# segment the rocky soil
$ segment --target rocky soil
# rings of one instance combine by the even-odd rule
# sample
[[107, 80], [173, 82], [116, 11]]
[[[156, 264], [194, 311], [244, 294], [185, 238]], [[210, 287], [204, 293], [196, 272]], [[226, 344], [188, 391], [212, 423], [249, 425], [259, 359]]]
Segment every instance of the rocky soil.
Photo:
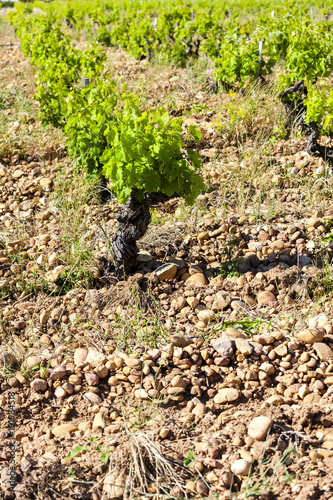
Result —
[[247, 131], [242, 138], [235, 134], [247, 126], [271, 129], [269, 115], [254, 116], [251, 123], [239, 122], [240, 129], [218, 125], [230, 115], [230, 94], [208, 94], [206, 81], [191, 70], [150, 66], [110, 51], [110, 74], [135, 86], [139, 80], [152, 104], [167, 98], [175, 102], [173, 113], [185, 113], [185, 127], [196, 122], [203, 135], [200, 145], [208, 191], [199, 196], [193, 208], [185, 207], [178, 198], [153, 208], [151, 228], [141, 241], [136, 274], [118, 282], [110, 271], [109, 243], [114, 230], [117, 199], [101, 206], [92, 186], [88, 185], [66, 153], [65, 140], [58, 131], [43, 128], [37, 117], [38, 109], [32, 97], [34, 90], [33, 69], [20, 53], [19, 44], [4, 22], [0, 42], [0, 125], [3, 136], [0, 142], [0, 489], [2, 499], [40, 499], [163, 498], [207, 497], [212, 498], [332, 499], [333, 495], [333, 393], [332, 212], [330, 166], [305, 154], [305, 140], [296, 133], [289, 139], [260, 137]]

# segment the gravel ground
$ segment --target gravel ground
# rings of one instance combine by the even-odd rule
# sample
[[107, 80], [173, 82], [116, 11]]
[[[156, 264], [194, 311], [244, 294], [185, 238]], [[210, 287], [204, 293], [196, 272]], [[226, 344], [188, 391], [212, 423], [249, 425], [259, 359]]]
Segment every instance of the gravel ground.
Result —
[[4, 132], [0, 144], [0, 464], [1, 499], [74, 499], [183, 497], [287, 499], [333, 498], [333, 386], [332, 235], [331, 167], [305, 153], [305, 140], [295, 132], [289, 139], [258, 133], [272, 130], [272, 121], [284, 120], [280, 109], [267, 94], [259, 96], [258, 116], [240, 120], [236, 130], [227, 120], [234, 106], [249, 106], [249, 101], [229, 94], [208, 94], [203, 76], [191, 70], [152, 66], [109, 51], [109, 72], [135, 88], [139, 81], [152, 105], [167, 98], [175, 102], [173, 114], [185, 113], [184, 127], [197, 123], [203, 135], [199, 149], [203, 157], [207, 190], [191, 209], [176, 198], [153, 208], [150, 230], [139, 243], [137, 272], [124, 281], [116, 281], [110, 270], [109, 243], [115, 228], [116, 199], [100, 206], [93, 186], [87, 184], [66, 153], [65, 140], [57, 130], [42, 127], [37, 116], [33, 72], [8, 27], [2, 23], [0, 54], [0, 130]]

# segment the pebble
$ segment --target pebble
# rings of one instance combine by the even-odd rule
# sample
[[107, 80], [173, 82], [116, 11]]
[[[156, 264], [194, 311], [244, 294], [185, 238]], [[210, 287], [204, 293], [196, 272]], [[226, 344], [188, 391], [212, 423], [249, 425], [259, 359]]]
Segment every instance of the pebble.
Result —
[[320, 402], [321, 398], [321, 397], [318, 393], [314, 392], [313, 392], [306, 394], [303, 400], [304, 403], [312, 405]]
[[202, 285], [208, 285], [208, 281], [204, 274], [202, 273], [195, 273], [187, 278], [186, 281], [185, 281], [187, 285], [192, 284], [197, 285], [195, 284]]
[[102, 403], [102, 399], [96, 394], [92, 392], [88, 392], [84, 394], [84, 397], [88, 400], [93, 404], [97, 404], [98, 405]]
[[105, 428], [106, 424], [106, 420], [105, 413], [100, 412], [95, 415], [92, 426], [93, 429], [98, 428], [98, 427]]
[[245, 355], [251, 355], [254, 349], [253, 347], [247, 340], [239, 338], [236, 338], [235, 345], [236, 343], [236, 348], [237, 348], [239, 352]]
[[31, 389], [38, 392], [41, 391], [45, 391], [47, 388], [47, 383], [45, 380], [37, 378], [32, 381], [30, 385]]
[[14, 376], [7, 378], [7, 384], [12, 388], [18, 387], [19, 383], [18, 379]]
[[63, 307], [57, 307], [51, 311], [51, 315], [50, 315], [53, 320], [58, 321], [61, 317], [63, 315], [64, 309]]
[[63, 424], [52, 428], [52, 434], [56, 437], [60, 437], [67, 433], [71, 433], [75, 432], [79, 430], [75, 425], [71, 424]]
[[249, 338], [247, 334], [240, 330], [238, 330], [232, 327], [229, 327], [225, 329], [225, 334], [230, 338], [234, 339], [238, 338], [247, 339]]
[[136, 389], [138, 390], [134, 391], [134, 394], [137, 399], [145, 399], [145, 400], [149, 399], [149, 396], [147, 392], [143, 389]]
[[150, 262], [152, 259], [152, 255], [147, 251], [142, 250], [140, 251], [139, 251], [136, 257], [136, 261], [139, 262]]
[[204, 310], [199, 311], [197, 315], [199, 320], [205, 322], [203, 323], [208, 323], [211, 321], [215, 318], [215, 314], [214, 311], [206, 309]]
[[186, 490], [192, 492], [196, 492], [196, 483], [193, 481], [191, 480], [187, 482], [185, 486]]
[[66, 367], [64, 366], [59, 366], [55, 368], [54, 368], [50, 374], [49, 378], [52, 380], [59, 380], [63, 378], [66, 374]]
[[51, 452], [47, 452], [43, 454], [41, 458], [43, 458], [47, 463], [51, 463], [56, 464], [60, 462], [59, 458]]
[[233, 475], [231, 471], [227, 471], [225, 470], [221, 472], [220, 477], [220, 482], [224, 487], [229, 489], [230, 487], [233, 483]]
[[240, 310], [241, 311], [247, 311], [248, 309], [248, 305], [243, 301], [239, 299], [238, 299], [231, 301], [231, 305], [232, 309], [236, 310], [236, 311]]
[[255, 440], [261, 441], [265, 439], [268, 432], [273, 424], [273, 420], [269, 417], [265, 416], [260, 416], [252, 419], [248, 427], [248, 436]]
[[259, 304], [270, 306], [274, 306], [276, 303], [276, 298], [274, 294], [268, 291], [263, 291], [258, 294], [257, 299]]
[[26, 365], [28, 369], [31, 369], [35, 367], [35, 366], [39, 366], [42, 362], [43, 360], [41, 356], [35, 355], [31, 355], [33, 356], [28, 356], [28, 358], [26, 360]]
[[84, 363], [87, 357], [88, 353], [88, 349], [84, 348], [77, 348], [74, 353], [74, 361], [75, 365], [79, 365], [82, 363]]
[[174, 278], [177, 272], [177, 265], [173, 264], [165, 264], [155, 270], [157, 271], [155, 271], [158, 277], [161, 281], [170, 280]]
[[305, 343], [313, 344], [317, 342], [321, 342], [324, 338], [325, 334], [326, 333], [324, 328], [318, 327], [313, 327], [304, 330], [296, 334], [297, 339]]
[[199, 303], [199, 299], [195, 297], [188, 297], [186, 300], [186, 301], [191, 308], [194, 309]]
[[208, 487], [206, 483], [200, 480], [196, 482], [196, 492], [203, 496], [206, 496], [208, 493]]
[[170, 433], [170, 429], [166, 427], [162, 427], [159, 432], [159, 437], [160, 435], [161, 439], [166, 439], [168, 437]]
[[218, 404], [220, 404], [232, 402], [236, 400], [240, 397], [240, 393], [237, 389], [231, 388], [223, 388], [218, 391], [214, 398], [214, 402]]
[[45, 346], [49, 346], [51, 343], [52, 342], [50, 337], [46, 334], [45, 334], [41, 335], [41, 336], [39, 340], [40, 344]]
[[199, 403], [193, 408], [192, 413], [193, 414], [200, 417], [201, 416], [205, 415], [206, 411], [206, 407], [203, 403]]
[[212, 306], [212, 311], [217, 312], [224, 309], [228, 307], [231, 302], [231, 298], [229, 294], [225, 292], [219, 292], [215, 295], [215, 299]]
[[2, 177], [6, 176], [8, 171], [7, 172], [7, 168], [4, 165], [0, 164], [0, 177]]
[[64, 398], [67, 394], [66, 390], [62, 387], [58, 387], [56, 388], [54, 393], [56, 398], [60, 399]]
[[94, 349], [89, 349], [87, 355], [84, 362], [90, 364], [91, 367], [96, 367], [100, 364], [105, 362], [107, 360], [106, 359], [105, 355], [101, 352]]
[[321, 342], [315, 342], [313, 345], [314, 348], [317, 354], [320, 359], [326, 361], [324, 360], [332, 359], [333, 361], [333, 352], [331, 348], [326, 344]]
[[169, 336], [170, 341], [175, 347], [184, 348], [193, 343], [193, 340], [180, 335], [175, 335], [177, 334]]
[[232, 341], [226, 336], [224, 336], [219, 338], [211, 340], [211, 344], [215, 350], [217, 352], [223, 356], [230, 357], [233, 353], [233, 348]]
[[125, 365], [133, 369], [137, 370], [141, 370], [142, 366], [142, 361], [136, 358], [131, 358], [129, 357], [125, 359]]
[[49, 319], [50, 317], [50, 312], [45, 310], [43, 310], [40, 314], [40, 323], [43, 325], [45, 325]]
[[81, 378], [75, 374], [71, 374], [73, 375], [70, 375], [68, 380], [70, 384], [74, 385], [72, 386], [80, 385], [81, 383]]
[[92, 372], [85, 372], [85, 378], [89, 386], [97, 386], [99, 382], [99, 377], [96, 373]]
[[240, 459], [236, 461], [231, 465], [231, 472], [236, 475], [245, 476], [247, 476], [250, 470], [251, 465], [247, 460], [243, 459]]

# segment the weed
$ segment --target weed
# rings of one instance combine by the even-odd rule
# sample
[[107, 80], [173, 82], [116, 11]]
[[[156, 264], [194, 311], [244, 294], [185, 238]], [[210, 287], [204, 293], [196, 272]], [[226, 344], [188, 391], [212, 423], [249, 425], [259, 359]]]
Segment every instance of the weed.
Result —
[[75, 474], [76, 474], [74, 470], [72, 469], [68, 469], [69, 477], [69, 478], [72, 482], [75, 478]]
[[184, 464], [189, 467], [195, 466], [196, 457], [195, 453], [192, 450], [188, 450], [187, 456], [183, 458]]
[[[100, 437], [91, 437], [90, 440], [90, 445], [89, 443], [84, 445], [78, 445], [74, 447], [70, 454], [65, 457], [64, 460], [67, 461], [72, 459], [79, 454], [81, 455], [82, 453], [91, 451], [91, 445], [100, 440]], [[106, 453], [110, 451], [109, 450], [103, 454], [103, 452], [102, 447], [98, 446], [94, 449], [100, 454], [101, 452], [104, 456], [103, 460], [105, 460]], [[102, 463], [106, 463], [105, 461]]]
[[151, 219], [150, 224], [157, 225], [161, 224], [165, 224], [170, 218], [171, 216], [170, 214], [166, 214], [162, 215], [155, 206], [150, 209]]
[[250, 470], [249, 475], [242, 489], [241, 493], [243, 498], [259, 497], [272, 491], [276, 480], [289, 484], [293, 480], [294, 476], [288, 472], [286, 463], [292, 455], [298, 455], [298, 453], [294, 446], [289, 446], [283, 453], [275, 467], [273, 467], [269, 458], [265, 458], [264, 456], [267, 450], [266, 446], [256, 469], [262, 470], [262, 471], [257, 479], [252, 472], [252, 467]]
[[231, 235], [227, 240], [224, 249], [224, 254], [222, 258], [223, 259], [220, 264], [220, 268], [219, 272], [216, 272], [215, 275], [230, 276], [240, 276], [239, 268], [239, 264], [241, 259], [234, 257], [238, 249], [237, 242]]
[[274, 326], [270, 322], [262, 318], [258, 317], [254, 319], [246, 318], [242, 320], [232, 321], [224, 321], [222, 326], [217, 329], [216, 331], [230, 327], [234, 327], [238, 329], [243, 331], [251, 336], [257, 334], [262, 333], [262, 329], [263, 325], [268, 328]]

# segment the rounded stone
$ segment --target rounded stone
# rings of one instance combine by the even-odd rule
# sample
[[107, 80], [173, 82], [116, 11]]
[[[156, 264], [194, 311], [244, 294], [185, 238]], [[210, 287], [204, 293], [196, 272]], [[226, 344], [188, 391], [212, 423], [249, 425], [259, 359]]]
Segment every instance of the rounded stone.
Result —
[[32, 369], [33, 367], [38, 366], [42, 363], [43, 359], [39, 356], [37, 355], [31, 355], [33, 356], [29, 356], [26, 361], [26, 365], [28, 369]]
[[70, 433], [75, 432], [79, 430], [75, 425], [69, 424], [63, 424], [52, 428], [52, 434], [56, 437], [60, 437], [69, 432]]
[[245, 339], [249, 339], [249, 336], [247, 335], [243, 332], [232, 327], [229, 327], [225, 329], [225, 334], [233, 339], [240, 338]]
[[186, 284], [193, 284], [208, 285], [208, 281], [204, 274], [202, 273], [196, 273], [194, 274], [189, 276], [186, 280]]
[[136, 257], [136, 261], [139, 262], [144, 262], [142, 263], [150, 262], [152, 259], [152, 255], [147, 251], [142, 250], [140, 251], [139, 251]]
[[65, 366], [59, 366], [55, 368], [51, 371], [50, 378], [52, 380], [59, 380], [63, 378], [66, 374], [66, 370]]
[[324, 338], [326, 332], [324, 328], [318, 327], [313, 327], [304, 330], [296, 334], [296, 336], [301, 342], [312, 344], [316, 342], [321, 342]]
[[93, 404], [100, 404], [102, 403], [102, 399], [96, 394], [92, 392], [89, 392], [85, 393], [84, 397], [88, 400]]
[[12, 388], [14, 388], [18, 386], [19, 385], [19, 381], [18, 380], [16, 377], [17, 376], [12, 376], [7, 379], [7, 384]]
[[47, 388], [47, 383], [45, 380], [37, 378], [38, 379], [33, 380], [30, 385], [31, 389], [37, 392], [41, 391], [45, 391]]
[[135, 397], [138, 399], [149, 399], [149, 395], [148, 394], [144, 389], [137, 389], [134, 393]]
[[257, 299], [259, 304], [270, 306], [276, 304], [276, 298], [274, 294], [268, 291], [263, 291], [258, 294]]
[[129, 357], [125, 359], [125, 365], [133, 369], [137, 370], [141, 370], [142, 366], [142, 362], [138, 359]]
[[224, 388], [219, 390], [217, 394], [215, 395], [214, 400], [215, 403], [220, 404], [232, 402], [238, 399], [240, 395], [239, 391], [237, 389], [231, 388]]
[[250, 470], [251, 465], [247, 460], [243, 459], [240, 459], [236, 461], [231, 465], [231, 470], [233, 474], [243, 476], [247, 476]]
[[264, 440], [273, 423], [273, 421], [270, 417], [264, 416], [260, 416], [253, 419], [252, 419], [249, 425], [248, 430], [248, 434], [252, 439], [260, 441]]
[[78, 375], [74, 374], [73, 374], [71, 375], [70, 375], [68, 380], [70, 384], [71, 383], [74, 386], [82, 384], [81, 383], [81, 379]]
[[168, 436], [170, 432], [170, 429], [166, 427], [162, 427], [160, 431], [159, 430], [159, 435], [161, 438], [162, 439], [166, 439]]
[[104, 354], [99, 351], [95, 349], [89, 349], [87, 355], [85, 359], [85, 362], [90, 364], [91, 367], [96, 367], [100, 364], [103, 364], [106, 360], [106, 358]]
[[206, 309], [199, 311], [197, 315], [199, 320], [205, 322], [203, 323], [208, 323], [214, 319], [215, 315], [215, 314], [212, 310]]
[[78, 365], [84, 362], [85, 362], [86, 359], [88, 354], [88, 349], [84, 348], [77, 348], [74, 353], [74, 361], [75, 365]]
[[158, 277], [161, 281], [169, 280], [173, 278], [176, 275], [178, 267], [174, 264], [165, 264], [155, 270], [157, 271], [155, 271]]
[[193, 339], [189, 339], [181, 335], [179, 335], [175, 334], [170, 336], [170, 342], [176, 347], [184, 348], [193, 343]]
[[57, 387], [55, 391], [55, 393], [54, 393], [56, 398], [60, 399], [64, 398], [67, 394], [66, 390], [62, 387]]
[[315, 392], [311, 392], [304, 396], [303, 402], [306, 404], [311, 404], [309, 405], [315, 404], [320, 402], [321, 398], [320, 394], [319, 394]]

